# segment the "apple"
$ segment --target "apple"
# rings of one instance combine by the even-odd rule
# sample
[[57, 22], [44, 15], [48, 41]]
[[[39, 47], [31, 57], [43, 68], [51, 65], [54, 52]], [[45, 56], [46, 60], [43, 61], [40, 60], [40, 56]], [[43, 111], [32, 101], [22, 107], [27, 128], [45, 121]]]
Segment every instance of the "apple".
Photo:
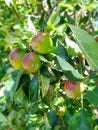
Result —
[[9, 60], [11, 65], [17, 70], [22, 69], [22, 62], [21, 62], [23, 57], [26, 53], [26, 50], [24, 50], [19, 48], [15, 48], [10, 52], [9, 56]]
[[79, 82], [72, 82], [68, 80], [65, 82], [64, 88], [65, 92], [65, 93], [67, 96], [73, 99], [75, 99], [81, 95], [81, 83]]
[[38, 71], [41, 67], [41, 61], [38, 54], [35, 52], [30, 52], [26, 54], [25, 55], [22, 60], [22, 65], [24, 69], [25, 70], [29, 72], [34, 74], [38, 72]]
[[63, 117], [66, 113], [66, 109], [68, 109], [64, 106], [57, 106], [56, 110], [56, 114], [61, 117]]
[[50, 38], [49, 34], [42, 32], [41, 32], [36, 35], [32, 37], [30, 44], [33, 50], [39, 53], [40, 54], [45, 54], [49, 53], [52, 49], [53, 44], [52, 41], [51, 36]]

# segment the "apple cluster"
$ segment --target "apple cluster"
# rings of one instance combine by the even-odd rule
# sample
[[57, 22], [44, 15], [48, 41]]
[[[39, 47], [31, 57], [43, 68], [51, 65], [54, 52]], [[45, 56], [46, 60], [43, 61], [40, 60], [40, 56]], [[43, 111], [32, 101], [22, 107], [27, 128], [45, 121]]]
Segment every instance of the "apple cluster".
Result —
[[[47, 33], [41, 32], [35, 35], [31, 38], [30, 45], [32, 49], [32, 51], [27, 53], [27, 50], [19, 48], [18, 47], [13, 49], [10, 53], [9, 56], [9, 60], [12, 66], [17, 70], [23, 69], [28, 72], [34, 74], [36, 74], [41, 67], [42, 64], [40, 59], [39, 54], [41, 55], [46, 54], [50, 52], [51, 52], [51, 51], [53, 47], [52, 39], [51, 38]], [[78, 82], [72, 82], [68, 80], [65, 83], [64, 87], [65, 93], [69, 98], [75, 99], [81, 95], [81, 84]], [[62, 110], [60, 107], [60, 111]]]
[[9, 56], [9, 60], [12, 66], [17, 70], [22, 69], [26, 70], [26, 71], [31, 73], [36, 74], [41, 67], [41, 63], [42, 65], [40, 58], [39, 59], [39, 54], [46, 54], [50, 52], [53, 45], [51, 37], [46, 33], [41, 32], [37, 34], [31, 38], [30, 45], [32, 49], [32, 51], [27, 53], [27, 51], [23, 49], [16, 47], [18, 48], [14, 48], [10, 53]]

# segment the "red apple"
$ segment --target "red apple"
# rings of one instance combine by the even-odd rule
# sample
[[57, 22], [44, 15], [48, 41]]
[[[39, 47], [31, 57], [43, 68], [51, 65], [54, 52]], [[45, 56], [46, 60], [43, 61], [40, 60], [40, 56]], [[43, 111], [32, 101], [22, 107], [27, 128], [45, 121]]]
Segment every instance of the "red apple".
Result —
[[40, 69], [41, 65], [41, 62], [39, 56], [36, 52], [30, 52], [26, 54], [25, 55], [22, 60], [22, 65], [25, 70], [34, 74], [38, 72], [37, 71]]
[[72, 82], [68, 80], [65, 82], [65, 83], [64, 87], [66, 95], [71, 98], [74, 99], [75, 99], [81, 95], [81, 91], [80, 82]]
[[26, 53], [26, 51], [22, 49], [18, 48], [16, 48], [12, 50], [9, 55], [9, 60], [12, 66], [17, 70], [22, 68], [22, 62], [21, 62], [23, 57]]

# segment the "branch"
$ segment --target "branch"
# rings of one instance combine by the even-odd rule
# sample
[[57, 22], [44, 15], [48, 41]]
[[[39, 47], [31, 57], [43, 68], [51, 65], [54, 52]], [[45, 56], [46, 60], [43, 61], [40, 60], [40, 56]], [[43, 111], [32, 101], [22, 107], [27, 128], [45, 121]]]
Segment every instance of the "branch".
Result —
[[30, 5], [29, 5], [27, 0], [24, 0], [26, 5], [28, 9], [30, 9]]
[[31, 110], [33, 110], [31, 109], [35, 107], [42, 101], [40, 100], [39, 100], [35, 102], [30, 106], [28, 106], [28, 109]]
[[52, 8], [50, 0], [47, 0], [47, 3], [50, 10]]
[[18, 21], [18, 22], [22, 24], [23, 23], [22, 20], [21, 20], [19, 15], [16, 10], [14, 6], [12, 6], [13, 12], [15, 15]]
[[94, 28], [92, 20], [92, 16], [91, 12], [87, 15], [89, 15], [89, 22], [91, 25], [92, 30], [94, 33]]
[[58, 4], [62, 1], [60, 0], [58, 0], [55, 4], [51, 9], [46, 19], [46, 23], [48, 21], [55, 7], [59, 5]]

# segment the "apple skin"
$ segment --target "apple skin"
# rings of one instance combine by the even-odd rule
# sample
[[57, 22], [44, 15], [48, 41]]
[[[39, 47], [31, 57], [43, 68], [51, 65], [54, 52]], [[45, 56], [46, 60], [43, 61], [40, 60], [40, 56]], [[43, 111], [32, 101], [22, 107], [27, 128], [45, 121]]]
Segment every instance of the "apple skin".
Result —
[[33, 73], [31, 74], [36, 74], [41, 67], [41, 61], [38, 54], [35, 52], [30, 52], [26, 54], [25, 55], [22, 60], [22, 65], [25, 71], [26, 70], [28, 72]]
[[22, 49], [18, 48], [16, 48], [12, 50], [9, 55], [9, 60], [11, 65], [17, 70], [22, 69], [22, 62], [21, 62], [23, 57], [26, 53], [26, 51]]
[[79, 82], [72, 82], [68, 80], [65, 82], [64, 88], [65, 92], [65, 94], [70, 98], [75, 99], [81, 95], [81, 83]]
[[51, 50], [53, 45], [52, 40], [48, 34], [43, 32], [41, 32], [36, 35], [32, 37], [30, 44], [32, 48], [32, 49], [40, 54], [46, 54], [50, 52]]

